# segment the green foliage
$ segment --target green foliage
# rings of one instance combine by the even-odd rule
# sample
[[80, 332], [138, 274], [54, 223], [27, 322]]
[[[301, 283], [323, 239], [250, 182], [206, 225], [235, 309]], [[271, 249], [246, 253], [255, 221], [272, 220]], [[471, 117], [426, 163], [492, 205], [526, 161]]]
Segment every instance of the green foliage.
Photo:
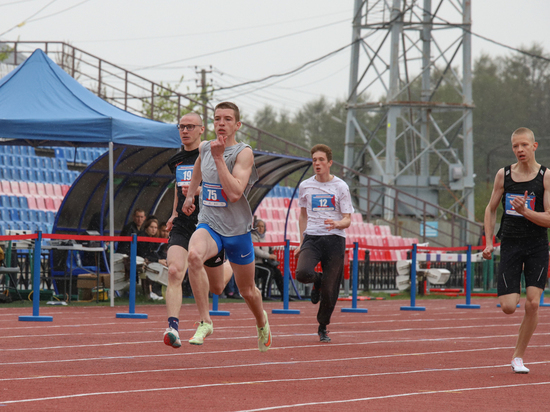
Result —
[[[152, 101], [150, 96], [142, 98], [142, 112], [145, 117], [166, 123], [177, 123], [179, 120], [178, 115], [181, 116], [194, 110], [200, 114], [202, 110], [200, 105], [192, 101], [187, 101], [180, 98], [178, 106], [178, 93], [175, 92], [180, 86], [183, 81], [183, 77], [173, 86], [168, 83], [166, 85], [160, 82], [160, 85], [155, 87], [155, 95]], [[199, 96], [193, 96], [196, 101]]]
[[7, 45], [3, 45], [0, 50], [0, 62], [2, 62], [6, 60], [14, 50], [14, 48], [10, 47]]

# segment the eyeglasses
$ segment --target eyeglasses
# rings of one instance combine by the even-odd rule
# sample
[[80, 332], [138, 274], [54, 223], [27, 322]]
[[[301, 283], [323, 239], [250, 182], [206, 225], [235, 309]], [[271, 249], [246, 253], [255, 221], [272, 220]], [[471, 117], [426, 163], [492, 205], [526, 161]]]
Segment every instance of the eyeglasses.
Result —
[[196, 128], [194, 127], [202, 127], [202, 125], [187, 124], [178, 124], [177, 127], [180, 131], [183, 131], [186, 127], [188, 131], [192, 131]]

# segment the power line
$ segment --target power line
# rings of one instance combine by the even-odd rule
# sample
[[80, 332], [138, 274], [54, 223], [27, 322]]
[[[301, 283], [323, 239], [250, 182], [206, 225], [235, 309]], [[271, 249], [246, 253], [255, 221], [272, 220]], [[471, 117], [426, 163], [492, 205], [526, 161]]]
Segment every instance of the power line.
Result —
[[239, 46], [237, 46], [212, 52], [186, 58], [158, 64], [156, 65], [146, 66], [134, 71], [143, 70], [164, 66], [185, 61], [213, 55], [226, 52], [257, 45], [284, 38], [328, 27], [333, 25], [338, 24], [345, 22], [349, 22], [349, 18], [332, 23], [319, 26], [275, 37], [251, 43]]
[[[152, 40], [173, 38], [192, 37], [239, 31], [275, 26], [279, 26], [283, 24], [292, 23], [310, 20], [328, 16], [332, 16], [340, 14], [349, 13], [348, 11], [344, 12], [326, 14], [305, 18], [297, 19], [255, 26], [245, 27], [204, 32], [197, 32], [186, 34], [181, 34], [161, 36], [138, 37], [119, 39], [92, 40], [78, 41], [78, 43], [91, 43], [108, 42]], [[31, 0], [21, 0], [24, 1], [33, 1]]]
[[28, 21], [38, 14], [52, 4], [58, 0], [52, 0], [47, 4], [29, 17], [24, 20], [20, 23], [11, 28], [6, 31], [2, 33], [0, 33], [0, 36], [2, 36], [8, 33], [16, 28], [21, 27], [27, 23], [27, 21]]
[[287, 76], [295, 73], [308, 66], [312, 64], [317, 63], [326, 58], [342, 51], [351, 46], [353, 42], [346, 45], [324, 55], [313, 60], [311, 60], [292, 70], [284, 73], [274, 74], [265, 77], [260, 79], [248, 81], [246, 82], [218, 89], [214, 89], [214, 91], [230, 89], [250, 84], [262, 82], [270, 79], [275, 78]]
[[71, 6], [67, 8], [51, 14], [45, 16], [30, 20], [27, 21], [29, 22], [33, 22], [45, 19], [62, 13], [66, 11], [70, 10], [79, 6], [91, 0], [83, 0], [83, 1], [75, 5]]

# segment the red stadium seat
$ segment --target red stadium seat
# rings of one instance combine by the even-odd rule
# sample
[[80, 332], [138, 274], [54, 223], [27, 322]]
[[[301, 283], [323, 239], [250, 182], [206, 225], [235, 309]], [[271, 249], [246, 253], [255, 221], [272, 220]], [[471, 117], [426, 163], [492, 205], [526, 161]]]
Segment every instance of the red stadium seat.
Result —
[[28, 182], [29, 194], [32, 195], [36, 195], [38, 194], [37, 187], [35, 182]]
[[21, 191], [20, 186], [18, 181], [11, 181], [10, 184], [12, 193], [17, 196], [21, 195]]
[[43, 197], [41, 196], [37, 196], [35, 197], [36, 205], [37, 209], [43, 210], [47, 210], [45, 203], [45, 201]]
[[31, 195], [27, 196], [26, 197], [28, 204], [28, 208], [30, 209], [34, 209], [34, 210], [38, 209], [37, 203], [35, 197]]
[[53, 200], [55, 211], [58, 211], [60, 206], [61, 206], [62, 200], [63, 199], [57, 198], [53, 198]]
[[55, 211], [57, 210], [55, 207], [54, 203], [53, 198], [47, 196], [43, 198], [45, 206], [46, 209], [49, 210]]
[[37, 184], [36, 182], [37, 193], [38, 195], [42, 195], [42, 196], [46, 194], [46, 192], [45, 188], [44, 183], [42, 183], [38, 182]]
[[20, 184], [21, 194], [24, 195], [29, 195], [30, 193], [29, 189], [28, 182], [19, 182]]
[[55, 184], [53, 185], [54, 193], [55, 197], [62, 199], [64, 196], [62, 192], [62, 189], [61, 185], [57, 184]]
[[63, 197], [65, 197], [65, 196], [68, 192], [70, 190], [70, 186], [68, 185], [63, 185], [61, 186], [62, 190]]
[[45, 193], [48, 197], [52, 197], [52, 199], [55, 195], [54, 191], [53, 184], [49, 183], [44, 183]]
[[13, 194], [10, 183], [9, 181], [1, 181], [0, 188], [1, 192], [4, 194], [11, 195]]

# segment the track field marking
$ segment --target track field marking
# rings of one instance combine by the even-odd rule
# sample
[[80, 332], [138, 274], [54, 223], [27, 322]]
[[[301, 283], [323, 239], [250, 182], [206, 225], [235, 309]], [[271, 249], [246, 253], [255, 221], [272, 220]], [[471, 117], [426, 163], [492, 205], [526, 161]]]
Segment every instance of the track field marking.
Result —
[[241, 410], [235, 412], [256, 412], [280, 409], [298, 408], [299, 407], [319, 405], [330, 405], [365, 401], [397, 398], [424, 395], [447, 393], [456, 393], [470, 391], [490, 390], [522, 387], [531, 386], [549, 385], [550, 382], [534, 382], [536, 383], [531, 383], [508, 385], [491, 386], [470, 388], [452, 389], [435, 391], [428, 391], [407, 393], [372, 397], [349, 399], [344, 400], [326, 401], [285, 405], [281, 405], [277, 406], [254, 409]]
[[[475, 350], [417, 353], [403, 354], [383, 355], [359, 357], [305, 360], [279, 361], [266, 362], [247, 364], [206, 366], [198, 368], [194, 367], [154, 369], [114, 372], [102, 372], [100, 376], [118, 376], [140, 374], [191, 371], [217, 369], [227, 369], [259, 367], [270, 367], [276, 365], [294, 365], [314, 363], [344, 362], [353, 361], [369, 360], [383, 358], [390, 358], [402, 356], [429, 356], [461, 352], [471, 352]], [[454, 371], [510, 367], [510, 363], [504, 365], [496, 365], [453, 368], [434, 368], [411, 371], [385, 372], [368, 374], [363, 376], [378, 376], [395, 375], [428, 372]], [[5, 381], [32, 380], [96, 377], [98, 373], [91, 373], [89, 374], [75, 374], [49, 375], [25, 377], [13, 378], [1, 378], [0, 382]], [[529, 365], [542, 364], [549, 364], [550, 361], [540, 361], [536, 362], [529, 362]], [[514, 348], [510, 347], [508, 348], [496, 348], [490, 350], [509, 350]]]
[[[311, 381], [343, 379], [360, 378], [376, 376], [380, 376], [380, 374], [352, 374], [350, 375], [322, 376], [305, 378], [279, 379], [238, 382], [231, 382], [171, 387], [128, 390], [120, 391], [97, 392], [37, 398], [4, 401], [0, 401], [0, 405], [67, 399], [83, 397], [114, 395], [137, 393], [145, 393], [167, 391], [222, 387], [262, 384], [267, 384]], [[525, 386], [550, 385], [550, 382], [538, 382], [534, 383], [505, 385], [471, 388], [451, 389], [436, 391], [427, 391], [362, 398], [294, 404], [240, 411], [238, 412], [253, 412], [278, 409], [285, 409], [297, 407], [327, 404], [334, 404], [356, 402], [372, 400], [396, 398], [405, 396], [409, 396], [468, 391], [513, 388]], [[432, 369], [409, 372], [414, 373], [431, 372], [435, 370]]]
[[[95, 362], [99, 360], [108, 360], [131, 359], [163, 357], [184, 356], [212, 355], [232, 353], [257, 352], [257, 348], [248, 348], [246, 349], [237, 349], [218, 351], [212, 351], [158, 354], [111, 356], [107, 356], [92, 358], [62, 359], [46, 360], [40, 360], [13, 362], [3, 362], [2, 365], [9, 365], [42, 364], [68, 362], [86, 362], [88, 361]], [[270, 350], [289, 350], [319, 348], [328, 348], [336, 346], [346, 346], [379, 344], [416, 342], [417, 340], [395, 340], [391, 341], [380, 341], [353, 343], [332, 344], [330, 345], [323, 344], [277, 347]], [[418, 353], [415, 355], [430, 354], [463, 353], [479, 351], [505, 350], [509, 350], [513, 347], [497, 347], [495, 348], [480, 348], [464, 350], [440, 351], [432, 352]], [[384, 355], [367, 357], [364, 359], [371, 359], [413, 355], [409, 353], [402, 353], [400, 354]], [[538, 347], [543, 348], [550, 347], [550, 345], [530, 345], [530, 347]], [[440, 341], [444, 339], [439, 339], [423, 340], [423, 342], [432, 341]], [[497, 336], [484, 337], [492, 339], [502, 337], [502, 335]], [[462, 340], [472, 340], [472, 337], [463, 337]], [[508, 335], [507, 336], [513, 337], [516, 335]]]

